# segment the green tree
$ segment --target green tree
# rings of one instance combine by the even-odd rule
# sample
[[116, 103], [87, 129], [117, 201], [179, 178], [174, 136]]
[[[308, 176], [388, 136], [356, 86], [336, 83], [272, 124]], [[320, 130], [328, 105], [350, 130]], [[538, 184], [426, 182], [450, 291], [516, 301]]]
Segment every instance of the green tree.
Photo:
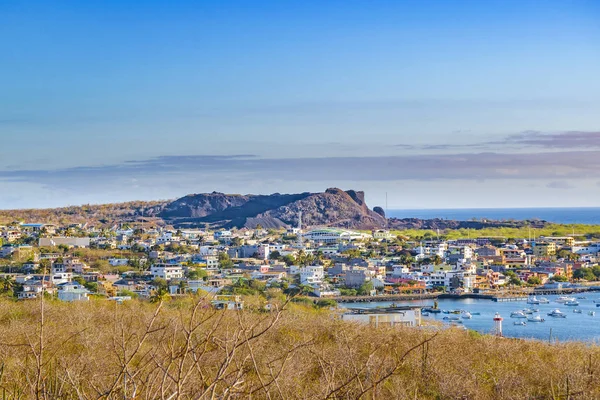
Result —
[[11, 276], [6, 276], [2, 278], [0, 278], [0, 293], [12, 296], [15, 288], [16, 284], [13, 277]]
[[153, 303], [160, 303], [166, 301], [170, 299], [170, 295], [168, 291], [166, 289], [160, 288], [156, 290], [155, 290], [150, 297], [150, 301]]
[[568, 278], [567, 277], [563, 275], [558, 275], [556, 274], [552, 276], [551, 280], [555, 281], [556, 282], [567, 282], [568, 280]]
[[361, 285], [357, 291], [357, 294], [360, 295], [368, 295], [374, 288], [373, 284], [371, 281], [367, 281]]
[[39, 265], [39, 273], [44, 274], [48, 274], [52, 265], [52, 262], [48, 259], [41, 259]]
[[234, 264], [229, 255], [225, 252], [221, 252], [218, 257], [219, 263], [221, 268], [226, 269], [228, 269], [233, 268]]
[[191, 280], [201, 280], [199, 279], [207, 280], [204, 278], [208, 278], [208, 274], [204, 269], [200, 268], [192, 268], [188, 269], [187, 277]]
[[104, 274], [108, 273], [112, 270], [112, 266], [110, 264], [107, 260], [97, 260], [92, 263], [91, 267], [98, 270], [100, 272]]
[[294, 256], [290, 254], [289, 254], [285, 256], [284, 255], [283, 260], [287, 266], [288, 266], [296, 264], [296, 260]]
[[84, 286], [86, 283], [86, 281], [82, 278], [84, 277], [78, 276], [74, 276], [72, 280], [80, 285]]
[[580, 279], [588, 281], [594, 281], [596, 278], [596, 276], [591, 268], [587, 268], [583, 267], [583, 268], [576, 269], [573, 273], [573, 278], [576, 279]]
[[540, 278], [536, 276], [531, 276], [527, 281], [528, 284], [533, 285], [541, 285], [541, 283], [542, 283]]
[[349, 249], [342, 252], [342, 254], [346, 255], [346, 257], [350, 260], [356, 258], [358, 258], [362, 255], [361, 254], [360, 250], [356, 249]]
[[93, 293], [97, 293], [98, 291], [98, 283], [96, 282], [85, 282], [84, 285], [84, 287], [88, 290]]
[[167, 290], [168, 286], [168, 284], [166, 280], [162, 278], [156, 277], [151, 281], [151, 285], [160, 290], [161, 289]]

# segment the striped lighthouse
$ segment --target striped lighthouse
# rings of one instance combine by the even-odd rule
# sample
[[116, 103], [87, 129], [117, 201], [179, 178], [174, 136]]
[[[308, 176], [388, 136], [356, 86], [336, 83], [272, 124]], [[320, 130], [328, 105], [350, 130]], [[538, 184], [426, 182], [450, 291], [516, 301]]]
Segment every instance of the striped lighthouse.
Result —
[[502, 323], [503, 319], [499, 313], [496, 313], [493, 319], [495, 328], [495, 332], [496, 336], [501, 337], [503, 336], [502, 329]]

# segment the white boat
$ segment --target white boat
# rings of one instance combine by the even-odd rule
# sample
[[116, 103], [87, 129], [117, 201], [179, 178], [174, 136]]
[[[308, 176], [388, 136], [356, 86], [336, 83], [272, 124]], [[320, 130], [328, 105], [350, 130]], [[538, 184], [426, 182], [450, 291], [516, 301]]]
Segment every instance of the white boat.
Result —
[[538, 298], [539, 304], [549, 304], [550, 302], [547, 298], [543, 297]]
[[443, 319], [448, 321], [452, 321], [456, 322], [461, 320], [460, 319], [458, 316], [451, 316], [449, 317], [444, 317]]
[[564, 303], [566, 307], [567, 306], [578, 306], [580, 303], [578, 301], [574, 300], [575, 301], [568, 301]]
[[532, 304], [536, 305], [541, 303], [540, 302], [537, 298], [536, 296], [531, 296], [533, 297], [529, 297], [527, 301], [528, 304]]
[[514, 321], [514, 323], [512, 324], [519, 326], [525, 326], [526, 324], [526, 322], [524, 321]]
[[521, 311], [525, 314], [533, 314], [534, 311], [531, 309], [524, 309]]
[[577, 313], [581, 314], [582, 312], [582, 310], [580, 309], [573, 309], [573, 313]]
[[527, 315], [522, 311], [514, 311], [513, 313], [512, 311], [510, 317], [513, 318], [527, 318]]
[[559, 296], [555, 301], [558, 303], [574, 302], [577, 300], [573, 297], [565, 296]]
[[559, 309], [556, 309], [549, 313], [548, 312], [548, 316], [554, 317], [557, 318], [566, 318], [566, 314], [562, 313]]
[[589, 310], [588, 315], [593, 316], [595, 316], [595, 311], [590, 311]]
[[545, 321], [540, 315], [536, 315], [528, 318], [527, 320], [531, 322], [543, 322]]
[[467, 311], [462, 314], [462, 318], [465, 319], [470, 319], [472, 318], [472, 314], [471, 313]]

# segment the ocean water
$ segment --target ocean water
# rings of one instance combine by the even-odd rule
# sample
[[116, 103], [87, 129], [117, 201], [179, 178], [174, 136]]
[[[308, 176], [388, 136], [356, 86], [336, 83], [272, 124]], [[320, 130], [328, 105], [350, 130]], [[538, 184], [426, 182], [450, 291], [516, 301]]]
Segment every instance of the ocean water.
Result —
[[[543, 296], [550, 300], [550, 304], [530, 305], [526, 301], [504, 302], [496, 302], [484, 299], [463, 299], [459, 300], [445, 299], [437, 301], [439, 308], [443, 310], [465, 310], [471, 312], [479, 312], [481, 315], [473, 315], [471, 320], [461, 319], [464, 327], [483, 333], [492, 333], [494, 328], [493, 317], [497, 311], [503, 318], [503, 328], [504, 336], [509, 337], [535, 339], [549, 341], [583, 341], [600, 343], [600, 307], [596, 307], [594, 300], [600, 301], [600, 293], [592, 292], [574, 295], [574, 297], [585, 295], [586, 299], [578, 299], [580, 305], [575, 307], [567, 306], [553, 301], [559, 296]], [[526, 321], [527, 326], [516, 326], [513, 322], [522, 320], [510, 317], [511, 312], [521, 310], [525, 308], [539, 309], [538, 314], [546, 321], [538, 323]], [[389, 306], [393, 302], [376, 302], [368, 303], [362, 302], [360, 303], [340, 303], [341, 307], [371, 308], [385, 306]], [[433, 305], [433, 299], [423, 300], [395, 302], [396, 305], [414, 305], [428, 307]], [[442, 319], [449, 314], [431, 314], [423, 319], [437, 320], [445, 324], [450, 324]], [[546, 314], [557, 308], [568, 316], [564, 318], [554, 318]], [[573, 313], [573, 308], [582, 310], [581, 314]], [[595, 316], [588, 315], [589, 311], [597, 312]]]
[[464, 221], [475, 219], [508, 220], [532, 220], [536, 219], [551, 222], [565, 224], [600, 224], [600, 208], [592, 207], [587, 208], [512, 208], [498, 209], [494, 208], [468, 209], [428, 209], [388, 210], [388, 217], [430, 219], [437, 218]]

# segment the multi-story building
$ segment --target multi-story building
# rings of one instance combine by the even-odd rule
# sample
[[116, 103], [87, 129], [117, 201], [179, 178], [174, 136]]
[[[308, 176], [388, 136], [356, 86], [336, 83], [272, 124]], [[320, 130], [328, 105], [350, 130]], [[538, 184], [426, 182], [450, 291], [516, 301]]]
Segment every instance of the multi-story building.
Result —
[[575, 244], [575, 240], [574, 237], [567, 236], [565, 237], [560, 237], [555, 236], [551, 237], [541, 237], [539, 238], [545, 242], [551, 242], [561, 247], [571, 247]]
[[534, 247], [533, 248], [533, 254], [537, 257], [548, 257], [556, 255], [556, 243], [554, 242], [536, 242]]
[[175, 279], [179, 279], [183, 278], [183, 269], [181, 265], [177, 264], [166, 264], [160, 263], [162, 264], [156, 264], [151, 267], [151, 273], [154, 278], [160, 278], [168, 280]]

